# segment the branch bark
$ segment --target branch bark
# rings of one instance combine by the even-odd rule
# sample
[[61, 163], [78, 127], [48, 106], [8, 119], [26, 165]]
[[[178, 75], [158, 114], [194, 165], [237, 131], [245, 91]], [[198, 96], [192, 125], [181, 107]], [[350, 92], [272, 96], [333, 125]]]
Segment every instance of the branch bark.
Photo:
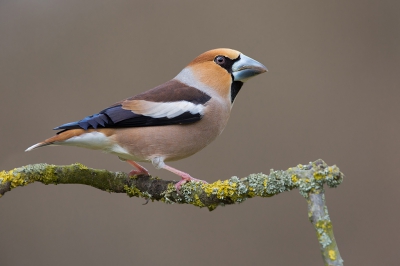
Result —
[[298, 165], [284, 171], [271, 169], [269, 175], [261, 174], [253, 174], [240, 179], [235, 176], [223, 181], [219, 180], [211, 184], [204, 184], [200, 182], [186, 182], [178, 193], [173, 185], [178, 181], [168, 181], [150, 176], [137, 176], [129, 177], [127, 173], [93, 169], [80, 164], [75, 164], [67, 166], [60, 166], [44, 164], [35, 164], [0, 172], [0, 197], [14, 188], [27, 185], [34, 182], [40, 182], [46, 184], [85, 184], [108, 192], [119, 193], [125, 193], [130, 197], [142, 197], [152, 201], [156, 200], [168, 203], [191, 204], [198, 207], [206, 207], [211, 211], [218, 207], [242, 202], [249, 198], [256, 197], [270, 197], [294, 189], [299, 189], [300, 194], [308, 201], [309, 218], [317, 231], [317, 235], [325, 265], [343, 265], [343, 261], [340, 256], [333, 233], [333, 229], [326, 206], [323, 186], [336, 187], [342, 182], [344, 176], [336, 165], [328, 166], [322, 159], [305, 165]]

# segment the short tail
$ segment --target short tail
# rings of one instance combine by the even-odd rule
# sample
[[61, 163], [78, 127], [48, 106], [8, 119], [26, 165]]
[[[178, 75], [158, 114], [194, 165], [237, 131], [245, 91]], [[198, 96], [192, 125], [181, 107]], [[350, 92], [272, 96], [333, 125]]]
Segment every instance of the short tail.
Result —
[[25, 150], [26, 152], [37, 148], [55, 144], [62, 143], [62, 142], [75, 136], [78, 136], [86, 132], [82, 129], [73, 129], [71, 130], [61, 131], [56, 135], [43, 141], [31, 146]]

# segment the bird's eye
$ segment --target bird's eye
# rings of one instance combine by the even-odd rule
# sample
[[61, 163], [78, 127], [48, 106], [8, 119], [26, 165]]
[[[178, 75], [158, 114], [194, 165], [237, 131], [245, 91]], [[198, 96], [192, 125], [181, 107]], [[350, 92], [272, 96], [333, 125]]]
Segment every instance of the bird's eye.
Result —
[[217, 56], [214, 61], [218, 64], [221, 65], [223, 65], [225, 62], [225, 58], [222, 56]]

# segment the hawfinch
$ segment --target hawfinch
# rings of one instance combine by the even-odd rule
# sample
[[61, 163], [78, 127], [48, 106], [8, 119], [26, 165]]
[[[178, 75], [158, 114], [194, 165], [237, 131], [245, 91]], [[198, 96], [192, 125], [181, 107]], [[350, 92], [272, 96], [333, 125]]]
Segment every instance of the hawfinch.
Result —
[[213, 141], [217, 136], [221, 134], [227, 123], [234, 101], [244, 82], [250, 78], [267, 71], [265, 66], [238, 51], [227, 49], [214, 49], [206, 52], [198, 56], [173, 79], [150, 90], [116, 103], [94, 115], [88, 116], [78, 121], [64, 124], [54, 129], [60, 131], [56, 135], [30, 147], [26, 151], [49, 145], [62, 145], [82, 147], [106, 152], [117, 155], [120, 159], [129, 162], [135, 169], [128, 174], [133, 175], [148, 174], [147, 170], [136, 162], [150, 162], [158, 169], [165, 169], [181, 177], [180, 181], [175, 185], [178, 191], [183, 183], [193, 180], [202, 181], [192, 177], [188, 174], [165, 164], [165, 162], [179, 160], [195, 154]]

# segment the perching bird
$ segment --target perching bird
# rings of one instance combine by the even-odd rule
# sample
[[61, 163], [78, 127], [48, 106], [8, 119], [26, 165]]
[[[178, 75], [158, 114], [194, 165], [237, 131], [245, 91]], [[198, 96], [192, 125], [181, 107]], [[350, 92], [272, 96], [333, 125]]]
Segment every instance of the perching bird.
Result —
[[186, 173], [166, 165], [165, 162], [179, 160], [195, 154], [213, 141], [217, 136], [221, 134], [227, 123], [235, 99], [244, 82], [250, 78], [267, 71], [265, 66], [237, 51], [229, 49], [215, 49], [204, 53], [198, 56], [173, 79], [150, 90], [116, 103], [94, 115], [88, 116], [81, 120], [61, 125], [55, 130], [62, 130], [52, 137], [30, 147], [26, 151], [49, 145], [60, 145], [75, 146], [98, 150], [117, 155], [120, 159], [125, 160], [137, 169], [128, 173], [131, 175], [148, 174], [147, 170], [135, 162], [150, 162], [158, 169], [163, 168], [176, 174], [182, 178], [175, 186], [178, 191], [183, 183], [192, 180], [199, 181]]

